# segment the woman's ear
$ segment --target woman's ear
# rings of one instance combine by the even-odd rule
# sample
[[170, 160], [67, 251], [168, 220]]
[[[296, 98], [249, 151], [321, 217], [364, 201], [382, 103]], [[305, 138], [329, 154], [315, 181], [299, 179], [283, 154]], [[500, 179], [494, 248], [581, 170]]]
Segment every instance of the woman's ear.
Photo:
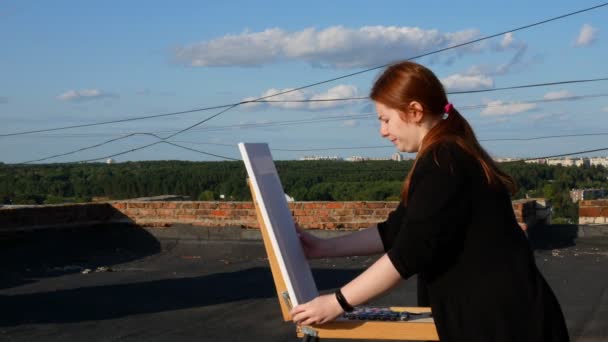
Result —
[[422, 120], [424, 115], [423, 112], [423, 108], [422, 104], [416, 101], [412, 101], [408, 106], [408, 116], [411, 121], [412, 122], [416, 123], [420, 123]]

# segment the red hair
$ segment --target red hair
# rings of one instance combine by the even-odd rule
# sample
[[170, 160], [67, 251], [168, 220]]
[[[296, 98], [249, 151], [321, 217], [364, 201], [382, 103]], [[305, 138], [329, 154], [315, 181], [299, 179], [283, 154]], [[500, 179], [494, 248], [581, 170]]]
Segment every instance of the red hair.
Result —
[[375, 82], [370, 93], [371, 99], [393, 109], [406, 113], [410, 102], [415, 101], [422, 105], [424, 116], [431, 116], [439, 119], [438, 123], [432, 127], [423, 139], [413, 166], [405, 180], [401, 194], [403, 201], [407, 204], [409, 189], [412, 175], [421, 156], [438, 144], [449, 141], [456, 143], [467, 153], [479, 162], [483, 170], [487, 183], [493, 187], [505, 187], [512, 195], [518, 190], [514, 179], [499, 169], [494, 161], [479, 143], [471, 127], [467, 121], [455, 108], [451, 107], [447, 119], [441, 120], [448, 102], [446, 93], [440, 81], [431, 70], [419, 64], [409, 61], [403, 61], [387, 68]]

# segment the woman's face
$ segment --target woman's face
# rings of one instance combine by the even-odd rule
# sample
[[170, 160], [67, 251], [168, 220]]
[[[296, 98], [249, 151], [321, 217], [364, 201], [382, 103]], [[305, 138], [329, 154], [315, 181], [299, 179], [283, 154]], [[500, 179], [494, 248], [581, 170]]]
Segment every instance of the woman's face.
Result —
[[375, 104], [378, 117], [380, 121], [380, 133], [382, 137], [390, 140], [400, 152], [417, 152], [419, 148], [426, 131], [420, 124], [412, 121], [408, 122], [404, 121], [403, 118], [404, 114], [398, 110], [388, 107], [381, 103], [377, 102]]

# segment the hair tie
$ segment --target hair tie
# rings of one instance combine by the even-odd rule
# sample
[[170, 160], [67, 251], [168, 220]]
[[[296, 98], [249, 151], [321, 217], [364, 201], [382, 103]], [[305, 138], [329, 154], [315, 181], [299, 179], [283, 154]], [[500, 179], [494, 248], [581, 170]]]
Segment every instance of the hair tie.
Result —
[[443, 120], [446, 120], [448, 118], [454, 107], [453, 107], [452, 103], [447, 103], [444, 108]]

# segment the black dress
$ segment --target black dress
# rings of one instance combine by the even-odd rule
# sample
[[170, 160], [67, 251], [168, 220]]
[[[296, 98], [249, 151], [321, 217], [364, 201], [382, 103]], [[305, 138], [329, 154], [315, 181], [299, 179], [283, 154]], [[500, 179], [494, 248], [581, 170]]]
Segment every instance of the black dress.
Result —
[[516, 221], [507, 189], [492, 188], [487, 183], [480, 164], [454, 143], [443, 142], [420, 157], [412, 177], [407, 208], [402, 204], [378, 227], [382, 241], [389, 258], [404, 279], [418, 273], [419, 281], [420, 304], [425, 305], [425, 294], [430, 304], [441, 342], [462, 341], [519, 341], [568, 341], [569, 337], [561, 309], [552, 291], [536, 267], [533, 253], [524, 234]]

